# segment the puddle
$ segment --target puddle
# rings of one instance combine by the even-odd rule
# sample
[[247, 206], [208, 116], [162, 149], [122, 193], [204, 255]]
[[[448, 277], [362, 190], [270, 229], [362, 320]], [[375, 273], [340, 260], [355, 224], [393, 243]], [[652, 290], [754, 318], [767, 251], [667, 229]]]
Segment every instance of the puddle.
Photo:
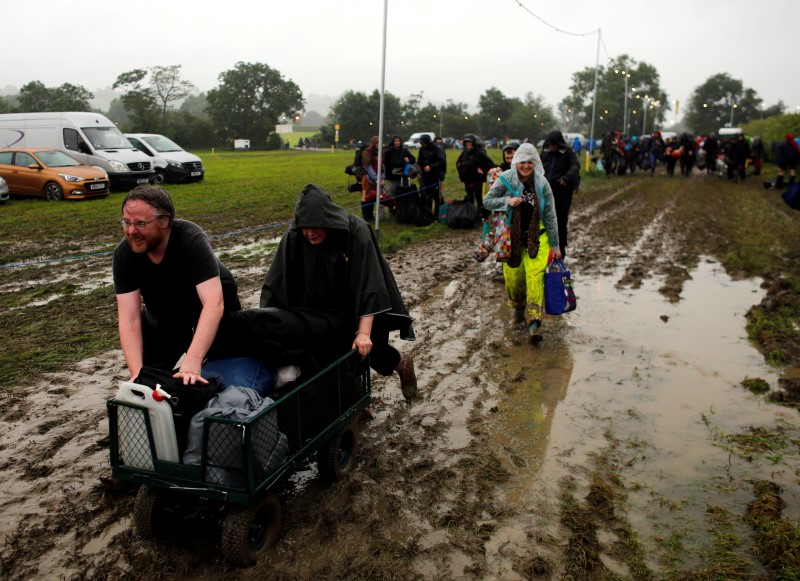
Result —
[[[629, 517], [646, 538], [669, 525], [658, 512], [665, 498], [683, 508], [673, 516], [696, 522], [704, 535], [704, 513], [707, 505], [735, 503], [739, 513], [752, 497], [751, 478], [771, 478], [784, 487], [787, 504], [798, 507], [798, 488], [793, 469], [779, 465], [772, 471], [737, 460], [711, 442], [711, 430], [704, 420], [724, 433], [740, 433], [750, 426], [773, 425], [780, 419], [797, 424], [796, 412], [762, 402], [739, 385], [745, 377], [761, 377], [775, 389], [778, 377], [746, 337], [745, 314], [751, 306], [760, 302], [764, 293], [758, 280], [732, 281], [718, 264], [704, 259], [686, 282], [679, 303], [669, 303], [658, 291], [662, 281], [651, 280], [635, 291], [615, 289], [617, 277], [599, 278], [582, 287], [579, 272], [575, 275], [578, 310], [564, 317], [546, 319], [544, 329], [545, 342], [538, 350], [525, 344], [512, 348], [505, 364], [511, 377], [522, 377], [505, 388], [493, 438], [508, 451], [518, 470], [504, 491], [510, 503], [525, 505], [541, 488], [556, 490], [560, 477], [587, 468], [589, 455], [608, 446], [607, 427], [629, 456], [641, 455], [622, 475], [627, 487], [640, 490], [629, 495]], [[507, 308], [497, 315], [508, 321]], [[513, 539], [514, 531], [505, 531], [504, 537]]]

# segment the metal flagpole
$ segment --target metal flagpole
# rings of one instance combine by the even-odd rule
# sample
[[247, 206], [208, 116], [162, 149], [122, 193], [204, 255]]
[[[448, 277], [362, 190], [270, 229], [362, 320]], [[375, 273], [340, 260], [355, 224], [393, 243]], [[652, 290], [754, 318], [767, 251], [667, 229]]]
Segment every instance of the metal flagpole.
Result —
[[[592, 113], [589, 144], [592, 146], [596, 143], [594, 139], [595, 118], [596, 114], [597, 94], [599, 63], [601, 40], [601, 29], [598, 29], [598, 37], [596, 57], [596, 63], [594, 80]], [[587, 149], [586, 169], [588, 172], [589, 166], [589, 159], [592, 153]]]
[[380, 92], [379, 120], [378, 129], [378, 158], [376, 198], [374, 209], [375, 213], [375, 229], [376, 237], [379, 241], [380, 211], [381, 207], [380, 203], [381, 197], [381, 171], [383, 160], [383, 144], [382, 139], [383, 135], [384, 111], [385, 66], [386, 60], [387, 14], [388, 16], [388, 0], [384, 0], [383, 36], [382, 61]]

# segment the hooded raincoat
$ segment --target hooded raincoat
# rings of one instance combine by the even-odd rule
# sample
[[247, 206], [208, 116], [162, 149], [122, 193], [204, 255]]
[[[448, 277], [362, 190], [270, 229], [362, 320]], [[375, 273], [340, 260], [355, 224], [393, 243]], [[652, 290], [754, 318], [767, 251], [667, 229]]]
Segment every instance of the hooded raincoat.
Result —
[[[497, 178], [484, 200], [484, 206], [490, 211], [505, 211], [509, 208], [508, 204], [509, 198], [522, 196], [531, 199], [534, 193], [540, 216], [538, 248], [534, 256], [530, 256], [533, 250], [532, 246], [522, 253], [522, 261], [519, 267], [511, 267], [507, 264], [503, 265], [505, 284], [510, 306], [514, 308], [517, 314], [524, 314], [525, 319], [532, 331], [540, 327], [544, 310], [544, 273], [549, 260], [550, 249], [559, 247], [558, 229], [554, 198], [550, 186], [544, 176], [544, 169], [540, 158], [533, 144], [524, 143], [518, 148], [512, 160], [511, 169], [500, 174], [503, 179]], [[520, 180], [516, 165], [521, 161], [534, 161], [534, 170], [531, 181], [526, 185]], [[523, 243], [527, 238], [523, 237]]]
[[[349, 348], [357, 329], [360, 317], [371, 315], [375, 317], [372, 331], [373, 351], [371, 356], [373, 368], [381, 374], [390, 375], [395, 368], [380, 368], [381, 348], [388, 347], [388, 331], [399, 330], [401, 339], [415, 340], [412, 322], [390, 268], [381, 254], [370, 225], [360, 218], [349, 214], [333, 202], [327, 192], [315, 185], [308, 185], [302, 191], [296, 204], [294, 221], [282, 239], [263, 284], [260, 301], [261, 308], [310, 309], [316, 312], [327, 312], [343, 317], [343, 343], [338, 345], [339, 351]], [[326, 228], [328, 233], [323, 243], [312, 246], [303, 235], [302, 228]]]

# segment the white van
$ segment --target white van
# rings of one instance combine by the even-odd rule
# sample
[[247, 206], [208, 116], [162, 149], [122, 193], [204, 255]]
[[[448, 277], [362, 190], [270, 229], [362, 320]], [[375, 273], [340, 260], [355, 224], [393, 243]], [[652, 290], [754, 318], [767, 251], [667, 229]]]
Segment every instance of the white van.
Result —
[[204, 180], [204, 170], [201, 158], [186, 151], [167, 137], [157, 134], [124, 134], [130, 143], [136, 148], [150, 156], [154, 160], [156, 174], [153, 180], [154, 184], [169, 183], [182, 183]]
[[83, 164], [100, 167], [105, 170], [114, 188], [129, 188], [150, 181], [155, 174], [151, 158], [134, 148], [114, 124], [102, 114], [86, 112], [45, 112], [31, 113], [0, 114], [0, 149], [11, 147], [47, 147], [64, 151]]
[[422, 135], [429, 135], [432, 141], [434, 140], [435, 136], [435, 132], [419, 132], [417, 133], [413, 133], [406, 142], [403, 143], [403, 146], [410, 149], [420, 149], [420, 143], [419, 141]]

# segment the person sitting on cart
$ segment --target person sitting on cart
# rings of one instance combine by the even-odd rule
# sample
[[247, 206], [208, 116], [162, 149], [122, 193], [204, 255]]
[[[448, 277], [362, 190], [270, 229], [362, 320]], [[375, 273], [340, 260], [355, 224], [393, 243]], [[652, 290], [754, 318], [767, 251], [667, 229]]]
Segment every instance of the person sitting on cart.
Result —
[[357, 348], [362, 358], [370, 355], [371, 368], [385, 377], [396, 371], [399, 375], [403, 396], [409, 400], [416, 394], [417, 384], [412, 357], [402, 354], [388, 343], [390, 331], [399, 330], [402, 340], [415, 340], [412, 323], [390, 268], [381, 254], [369, 224], [361, 218], [350, 214], [333, 202], [328, 193], [312, 183], [302, 190], [296, 203], [294, 221], [283, 237], [265, 278], [260, 299], [260, 308], [299, 309], [344, 313], [349, 342], [353, 336], [351, 348]]
[[185, 354], [174, 376], [185, 384], [207, 383], [200, 373], [205, 358], [224, 357], [221, 347], [232, 345], [224, 338], [228, 314], [241, 308], [236, 282], [228, 269], [217, 258], [204, 231], [192, 222], [177, 219], [174, 204], [168, 192], [157, 186], [147, 184], [135, 187], [123, 199], [121, 224], [125, 234], [113, 253], [113, 277], [117, 303], [120, 340], [131, 380], [136, 379], [144, 365], [172, 370], [179, 358]]

